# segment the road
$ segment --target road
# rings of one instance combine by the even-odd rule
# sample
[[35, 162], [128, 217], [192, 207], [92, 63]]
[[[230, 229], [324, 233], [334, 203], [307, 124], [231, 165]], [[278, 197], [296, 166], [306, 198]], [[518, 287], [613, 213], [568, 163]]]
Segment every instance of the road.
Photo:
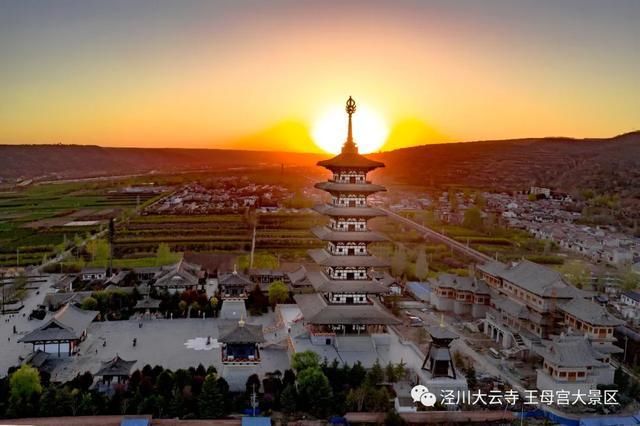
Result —
[[432, 229], [400, 215], [386, 208], [379, 208], [382, 210], [392, 219], [409, 226], [423, 233], [424, 237], [445, 244], [453, 250], [467, 256], [480, 263], [491, 262], [495, 260], [489, 256], [471, 248], [466, 245]]

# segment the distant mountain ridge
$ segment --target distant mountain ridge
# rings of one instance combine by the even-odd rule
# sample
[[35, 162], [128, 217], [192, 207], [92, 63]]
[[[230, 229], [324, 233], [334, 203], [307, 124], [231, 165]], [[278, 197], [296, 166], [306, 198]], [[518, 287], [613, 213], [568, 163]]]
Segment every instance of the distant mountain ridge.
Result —
[[[373, 154], [369, 157], [384, 161], [387, 167], [376, 172], [375, 179], [404, 184], [434, 186], [458, 185], [499, 190], [511, 190], [532, 185], [545, 185], [567, 190], [577, 187], [593, 187], [606, 186], [605, 190], [620, 190], [640, 185], [640, 130], [608, 138], [575, 139], [563, 137], [529, 138], [508, 140], [422, 145]], [[317, 154], [211, 149], [147, 148], [114, 148], [74, 145], [2, 145], [0, 149], [0, 178], [37, 177], [69, 178], [140, 173], [155, 170], [165, 172], [193, 169], [285, 164], [289, 165], [312, 166], [327, 155]]]

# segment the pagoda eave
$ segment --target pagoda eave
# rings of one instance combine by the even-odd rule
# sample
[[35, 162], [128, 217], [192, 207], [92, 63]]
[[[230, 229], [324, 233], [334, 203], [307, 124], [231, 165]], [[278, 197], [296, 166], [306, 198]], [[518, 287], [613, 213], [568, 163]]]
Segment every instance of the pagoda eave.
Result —
[[385, 187], [381, 185], [356, 183], [341, 183], [328, 181], [326, 182], [320, 182], [315, 184], [314, 187], [331, 193], [346, 193], [369, 194], [386, 191]]
[[369, 159], [358, 153], [346, 153], [344, 152], [330, 159], [317, 162], [317, 165], [324, 167], [330, 170], [356, 170], [369, 171], [377, 168], [384, 167], [384, 163]]
[[322, 266], [343, 267], [388, 267], [389, 263], [376, 257], [368, 255], [333, 255], [324, 249], [312, 249], [307, 252], [313, 260], [318, 264]]
[[320, 214], [332, 217], [344, 217], [365, 218], [369, 218], [386, 216], [385, 212], [377, 208], [369, 207], [337, 207], [327, 204], [321, 204], [313, 207], [314, 210]]
[[387, 241], [388, 239], [384, 236], [376, 232], [370, 231], [335, 231], [325, 226], [318, 226], [311, 229], [311, 232], [319, 239], [324, 241], [341, 242], [374, 242]]

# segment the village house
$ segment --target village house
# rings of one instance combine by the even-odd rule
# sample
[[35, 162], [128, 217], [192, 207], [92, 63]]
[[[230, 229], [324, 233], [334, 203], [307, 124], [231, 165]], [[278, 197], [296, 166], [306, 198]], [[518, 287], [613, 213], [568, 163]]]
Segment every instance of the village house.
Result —
[[80, 275], [82, 281], [87, 281], [102, 280], [106, 279], [107, 272], [105, 268], [82, 268]]
[[620, 310], [624, 317], [631, 320], [640, 320], [640, 292], [636, 291], [628, 291], [620, 294], [620, 304], [621, 302]]

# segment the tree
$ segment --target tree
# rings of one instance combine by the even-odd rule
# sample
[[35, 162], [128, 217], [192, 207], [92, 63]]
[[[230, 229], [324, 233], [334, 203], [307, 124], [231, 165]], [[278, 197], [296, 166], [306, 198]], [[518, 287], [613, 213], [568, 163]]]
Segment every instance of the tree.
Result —
[[589, 284], [591, 276], [590, 271], [584, 263], [578, 260], [572, 260], [574, 261], [567, 262], [560, 267], [560, 271], [567, 280], [578, 288], [582, 288], [588, 284]]
[[198, 398], [198, 406], [201, 419], [202, 418], [206, 418], [210, 419], [223, 417], [224, 413], [223, 404], [223, 399], [219, 391], [217, 383], [217, 378], [215, 374], [210, 374], [206, 376], [203, 384], [202, 389]]
[[466, 228], [478, 231], [482, 230], [483, 225], [482, 214], [480, 210], [476, 207], [470, 207], [465, 211], [462, 225]]
[[625, 291], [636, 290], [640, 284], [640, 274], [636, 273], [629, 268], [621, 274], [621, 283], [622, 287]]
[[466, 375], [466, 377], [469, 389], [475, 389], [477, 386], [477, 380], [476, 373], [475, 369], [472, 364], [471, 364], [467, 370], [465, 377]]
[[387, 381], [391, 383], [393, 383], [397, 382], [399, 377], [398, 378], [396, 367], [395, 369], [394, 365], [390, 362], [389, 361], [385, 368], [385, 376]]
[[273, 306], [280, 303], [284, 303], [289, 297], [289, 291], [287, 285], [283, 282], [278, 280], [273, 282], [269, 288], [268, 293], [269, 303]]
[[391, 266], [392, 273], [396, 276], [401, 276], [404, 272], [406, 268], [407, 264], [407, 258], [406, 253], [403, 247], [398, 245], [396, 248], [392, 259]]
[[42, 393], [42, 387], [38, 370], [24, 363], [20, 368], [13, 373], [10, 378], [10, 394], [12, 398], [21, 399], [29, 399], [33, 395]]
[[384, 425], [387, 426], [404, 426], [406, 423], [402, 417], [394, 410], [390, 410], [385, 417], [384, 421]]
[[333, 394], [332, 389], [326, 376], [319, 367], [310, 367], [303, 370], [299, 373], [297, 378], [300, 401], [304, 404], [301, 408], [317, 417], [325, 417], [328, 413], [330, 407]]
[[81, 305], [82, 309], [87, 310], [95, 310], [98, 306], [98, 301], [93, 297], [89, 296], [89, 297], [84, 298]]
[[171, 251], [170, 247], [167, 243], [162, 242], [158, 246], [156, 253], [156, 265], [160, 266], [169, 264], [174, 261], [174, 256]]
[[110, 254], [110, 245], [106, 240], [102, 239], [92, 239], [87, 242], [86, 247], [87, 252], [91, 255], [92, 262], [105, 266]]
[[415, 277], [421, 281], [425, 281], [427, 279], [429, 271], [428, 265], [426, 257], [426, 252], [422, 246], [419, 250], [418, 255], [416, 262], [415, 269]]
[[365, 383], [372, 386], [376, 386], [383, 382], [385, 377], [384, 372], [377, 358], [373, 365], [369, 371], [368, 371], [365, 379]]
[[310, 351], [304, 351], [293, 354], [291, 364], [292, 368], [299, 374], [303, 371], [307, 369], [314, 368], [319, 368], [320, 362], [320, 358], [318, 354], [314, 352]]
[[282, 410], [286, 413], [294, 413], [297, 409], [297, 404], [298, 396], [295, 385], [290, 384], [285, 387], [281, 394], [280, 398], [280, 402]]

